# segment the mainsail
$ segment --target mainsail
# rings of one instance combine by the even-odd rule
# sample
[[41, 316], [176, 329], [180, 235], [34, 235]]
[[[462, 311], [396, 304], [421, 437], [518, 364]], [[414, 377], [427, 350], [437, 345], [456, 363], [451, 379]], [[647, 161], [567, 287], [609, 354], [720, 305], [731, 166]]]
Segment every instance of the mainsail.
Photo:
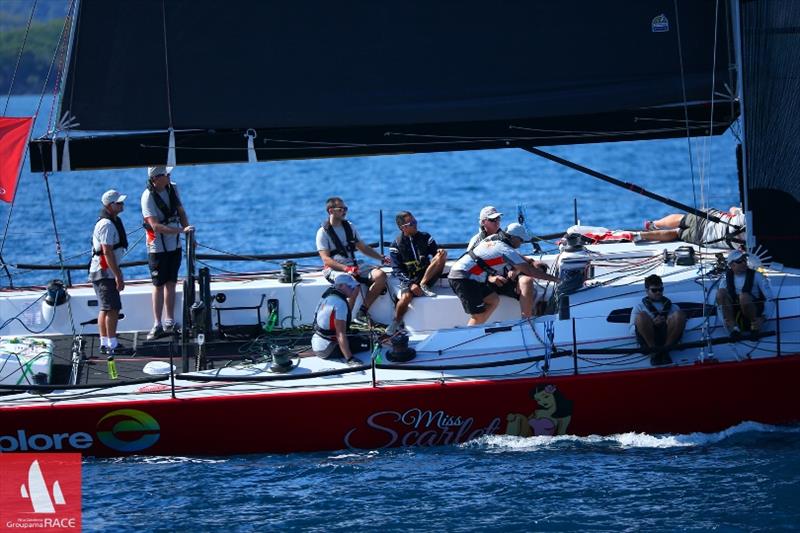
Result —
[[[489, 3], [482, 1], [327, 2], [316, 0], [293, 2], [235, 0], [221, 4], [215, 0], [81, 0], [73, 33], [60, 115], [69, 112], [80, 125], [71, 131], [102, 131], [116, 134], [80, 137], [70, 132], [70, 159], [72, 169], [137, 166], [168, 161], [169, 130], [174, 131], [174, 152], [178, 164], [248, 161], [248, 133], [258, 160], [583, 143], [722, 133], [737, 115], [728, 3], [709, 0], [569, 0], [534, 2], [523, 0]], [[48, 138], [32, 143], [32, 169], [38, 171], [53, 168]]]

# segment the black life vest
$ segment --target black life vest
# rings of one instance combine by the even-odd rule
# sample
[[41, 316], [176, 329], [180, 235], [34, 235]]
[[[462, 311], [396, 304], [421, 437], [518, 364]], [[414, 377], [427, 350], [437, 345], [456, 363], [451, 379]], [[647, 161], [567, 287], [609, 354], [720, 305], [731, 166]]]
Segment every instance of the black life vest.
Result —
[[666, 297], [662, 295], [663, 308], [661, 311], [657, 310], [651, 299], [646, 295], [642, 300], [642, 302], [650, 313], [651, 313], [655, 316], [661, 316], [667, 318], [672, 307], [671, 301]]
[[[756, 301], [761, 301], [765, 299], [762, 293], [759, 298], [755, 298], [752, 291], [754, 282], [755, 272], [753, 269], [747, 268], [745, 275], [745, 281], [743, 286], [741, 292], [750, 294], [754, 299]], [[728, 269], [726, 272], [726, 282], [727, 290], [734, 304], [739, 304], [739, 298], [735, 288], [734, 275], [732, 270]]]
[[[104, 218], [110, 220], [113, 224], [118, 234], [119, 240], [117, 244], [113, 245], [113, 250], [121, 248], [128, 249], [128, 244], [127, 235], [121, 218], [117, 216], [112, 217], [105, 208], [99, 212], [98, 221]], [[103, 256], [104, 254], [102, 248], [95, 250], [93, 246], [92, 251], [92, 256]], [[107, 264], [104, 259], [101, 263], [101, 268], [107, 268]]]
[[[147, 189], [153, 199], [156, 206], [162, 215], [158, 222], [164, 226], [172, 220], [178, 219], [178, 207], [182, 206], [175, 189], [170, 182], [165, 189], [168, 193], [169, 199], [169, 205], [166, 204], [154, 187], [151, 180], [148, 179], [147, 185]], [[143, 227], [150, 233], [155, 234], [154, 230], [146, 220], [143, 221]], [[163, 233], [160, 234], [164, 251], [167, 249]]]
[[356, 259], [355, 258], [356, 245], [358, 241], [355, 237], [354, 233], [348, 220], [342, 220], [342, 225], [344, 230], [347, 243], [346, 245], [342, 243], [329, 221], [325, 221], [321, 226], [334, 244], [336, 246], [331, 255], [337, 255], [351, 259], [355, 263]]
[[399, 255], [403, 268], [411, 279], [424, 272], [430, 264], [430, 257], [438, 251], [438, 246], [431, 250], [428, 245], [431, 241], [431, 237], [429, 233], [419, 231], [412, 236], [407, 237], [401, 233], [395, 238], [394, 247]]
[[[334, 296], [343, 300], [347, 306], [346, 331], [349, 331], [352, 319], [352, 314], [346, 296], [334, 287], [330, 287], [322, 295], [321, 300], [323, 301], [330, 296]], [[314, 332], [323, 338], [331, 341], [336, 340], [336, 330], [322, 327], [318, 325], [317, 316], [318, 312], [321, 307], [321, 303], [318, 307], [314, 317], [313, 326]]]

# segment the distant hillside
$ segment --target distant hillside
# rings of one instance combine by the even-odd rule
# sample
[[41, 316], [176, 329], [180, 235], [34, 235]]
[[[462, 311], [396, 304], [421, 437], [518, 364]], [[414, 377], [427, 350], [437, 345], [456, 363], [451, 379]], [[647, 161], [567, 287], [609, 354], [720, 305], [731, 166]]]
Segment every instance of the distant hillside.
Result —
[[[20, 26], [25, 27], [30, 16], [31, 10], [34, 5], [34, 0], [0, 0], [0, 32], [4, 33], [9, 29]], [[34, 22], [45, 22], [56, 19], [63, 19], [69, 7], [71, 0], [35, 0], [36, 9], [34, 15]]]
[[[40, 93], [64, 23], [63, 13], [57, 18], [52, 18], [45, 22], [32, 22], [14, 84], [13, 94]], [[0, 51], [0, 94], [7, 95], [19, 52], [25, 36], [25, 29], [30, 12], [31, 2], [27, 2], [27, 11], [21, 24], [11, 24], [10, 21], [16, 16], [16, 12], [7, 9], [21, 3], [14, 0], [0, 0]], [[44, 5], [51, 5], [53, 2], [45, 2]], [[42, 6], [37, 5], [37, 14]]]

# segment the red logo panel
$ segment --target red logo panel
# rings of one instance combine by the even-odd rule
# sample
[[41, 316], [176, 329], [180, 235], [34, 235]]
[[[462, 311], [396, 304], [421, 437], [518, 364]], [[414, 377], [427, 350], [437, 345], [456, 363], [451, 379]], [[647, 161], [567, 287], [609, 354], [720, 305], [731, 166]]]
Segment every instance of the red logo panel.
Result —
[[0, 526], [0, 531], [15, 531], [24, 530], [70, 532], [81, 530], [81, 455], [77, 453], [0, 453]]

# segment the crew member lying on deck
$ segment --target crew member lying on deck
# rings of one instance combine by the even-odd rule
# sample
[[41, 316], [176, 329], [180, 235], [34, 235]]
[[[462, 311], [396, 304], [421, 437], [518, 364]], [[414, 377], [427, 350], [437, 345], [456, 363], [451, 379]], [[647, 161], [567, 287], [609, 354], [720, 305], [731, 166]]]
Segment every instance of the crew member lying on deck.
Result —
[[664, 286], [661, 278], [655, 274], [647, 277], [644, 281], [646, 296], [633, 308], [630, 321], [631, 333], [635, 334], [642, 348], [650, 349], [650, 360], [652, 365], [672, 364], [668, 349], [679, 341], [684, 331], [686, 322], [685, 314], [664, 295]]
[[314, 331], [311, 341], [312, 351], [318, 356], [324, 359], [343, 357], [348, 364], [360, 365], [361, 361], [354, 357], [352, 353], [364, 351], [369, 349], [369, 339], [365, 336], [347, 333], [352, 319], [351, 315], [350, 298], [355, 291], [359, 290], [360, 284], [354, 277], [348, 274], [342, 273], [334, 277], [333, 286], [324, 292], [316, 311], [313, 325]]
[[732, 250], [727, 257], [728, 270], [721, 281], [717, 291], [716, 302], [721, 310], [725, 325], [732, 338], [738, 337], [742, 328], [749, 327], [750, 331], [756, 333], [760, 331], [765, 319], [765, 310], [771, 310], [773, 296], [768, 280], [760, 273], [748, 267], [748, 256], [740, 250]]
[[671, 214], [655, 221], [645, 221], [645, 230], [635, 235], [635, 240], [667, 242], [681, 240], [688, 243], [714, 248], [731, 249], [744, 242], [745, 216], [741, 209], [737, 207], [731, 207], [727, 213], [714, 209], [706, 209], [702, 211], [720, 219], [721, 223], [693, 214]]

